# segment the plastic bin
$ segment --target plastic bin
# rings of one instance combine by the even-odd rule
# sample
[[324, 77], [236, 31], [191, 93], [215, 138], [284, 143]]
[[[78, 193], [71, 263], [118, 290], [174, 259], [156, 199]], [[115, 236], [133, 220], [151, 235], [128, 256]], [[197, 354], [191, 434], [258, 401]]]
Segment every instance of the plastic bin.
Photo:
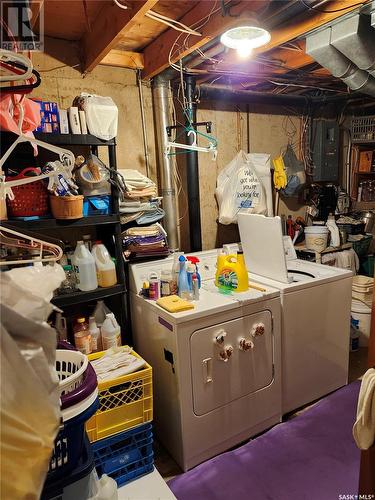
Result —
[[106, 215], [111, 213], [111, 197], [112, 196], [108, 195], [88, 196], [84, 198], [83, 207], [83, 214], [85, 217], [90, 216], [102, 215]]
[[356, 252], [359, 257], [364, 256], [366, 255], [369, 249], [372, 239], [372, 235], [366, 235], [361, 240], [355, 241], [352, 242], [354, 251]]
[[88, 498], [91, 472], [94, 470], [94, 457], [87, 437], [84, 437], [83, 444], [82, 453], [77, 465], [69, 474], [59, 479], [52, 481], [48, 478], [44, 486], [41, 497], [41, 500], [67, 500]]
[[[98, 382], [99, 396], [99, 408], [95, 415], [86, 423], [86, 430], [91, 443], [110, 436], [150, 421], [153, 419], [152, 369], [147, 362], [144, 368], [136, 372], [104, 382]], [[104, 353], [104, 351], [89, 355], [89, 361], [100, 358]], [[136, 357], [141, 358], [138, 354], [133, 351], [133, 353]]]
[[88, 409], [78, 415], [63, 423], [61, 428], [56, 438], [47, 476], [49, 482], [60, 478], [73, 470], [79, 461], [83, 451], [85, 434], [85, 430], [84, 426], [86, 421], [94, 414], [98, 407], [99, 403], [97, 399]]
[[152, 424], [145, 424], [129, 431], [124, 432], [112, 437], [101, 440], [92, 444], [96, 469], [99, 476], [106, 474], [116, 480], [118, 486], [124, 485], [128, 482], [152, 471], [153, 469], [153, 452], [152, 445], [153, 441]]

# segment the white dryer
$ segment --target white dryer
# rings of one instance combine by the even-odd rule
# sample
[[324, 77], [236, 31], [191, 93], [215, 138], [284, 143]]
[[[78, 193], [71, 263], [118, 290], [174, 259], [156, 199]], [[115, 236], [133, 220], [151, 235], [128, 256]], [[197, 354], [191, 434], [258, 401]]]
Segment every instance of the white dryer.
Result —
[[[241, 294], [228, 296], [218, 293], [216, 288], [208, 285], [213, 282], [216, 270], [216, 251], [195, 253], [200, 259], [200, 271], [202, 278], [202, 289], [194, 310], [172, 314], [159, 307], [154, 301], [146, 300], [138, 295], [142, 284], [151, 272], [172, 268], [173, 258], [131, 265], [130, 288], [132, 329], [136, 349], [153, 366], [154, 400], [154, 424], [157, 436], [184, 471], [216, 455], [281, 421], [280, 310], [280, 292], [267, 286], [264, 293], [254, 290]], [[232, 351], [226, 362], [223, 358], [222, 353]], [[242, 350], [244, 338], [248, 350]]]
[[281, 293], [282, 315], [282, 407], [283, 415], [315, 400], [347, 384], [349, 357], [350, 317], [352, 272], [319, 264], [312, 263], [297, 259], [293, 246], [285, 246], [285, 239], [291, 242], [290, 238], [282, 236], [280, 217], [269, 217], [239, 213], [238, 218], [241, 241], [248, 270], [252, 280], [279, 289]]

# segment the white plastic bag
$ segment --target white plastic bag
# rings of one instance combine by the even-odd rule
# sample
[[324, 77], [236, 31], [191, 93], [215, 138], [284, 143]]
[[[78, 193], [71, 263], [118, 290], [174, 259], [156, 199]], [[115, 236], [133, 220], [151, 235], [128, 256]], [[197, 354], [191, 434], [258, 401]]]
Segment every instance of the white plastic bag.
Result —
[[217, 180], [217, 187], [215, 192], [219, 206], [219, 223], [225, 224], [237, 223], [237, 215], [240, 210], [244, 210], [249, 213], [273, 216], [272, 201], [271, 174], [270, 167], [270, 155], [253, 153], [247, 154], [241, 150], [236, 156], [220, 173]]
[[1, 473], [0, 488], [3, 498], [15, 500], [35, 500], [39, 498], [47, 472], [50, 458], [60, 421], [60, 409], [58, 385], [59, 381], [55, 368], [56, 332], [46, 322], [52, 308], [48, 298], [54, 288], [61, 283], [61, 266], [44, 266], [38, 269], [30, 267], [0, 273], [1, 297], [0, 311], [1, 315], [1, 349], [0, 353], [1, 383], [0, 399], [1, 465]]
[[81, 96], [83, 100], [83, 106], [85, 113], [88, 130], [93, 135], [103, 140], [109, 140], [117, 136], [118, 122], [118, 109], [111, 97], [103, 97], [101, 96], [82, 93]]

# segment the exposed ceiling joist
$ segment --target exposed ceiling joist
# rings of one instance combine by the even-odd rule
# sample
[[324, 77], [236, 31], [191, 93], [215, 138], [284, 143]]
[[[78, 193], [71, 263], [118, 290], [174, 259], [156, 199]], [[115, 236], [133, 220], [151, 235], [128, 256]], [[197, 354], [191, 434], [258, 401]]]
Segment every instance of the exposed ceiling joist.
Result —
[[[241, 2], [231, 8], [231, 16], [223, 17], [221, 9], [217, 2], [213, 0], [206, 0], [198, 3], [198, 5], [188, 12], [180, 21], [187, 26], [191, 27], [204, 22], [209, 16], [209, 22], [200, 28], [195, 28], [203, 35], [199, 37], [191, 35], [187, 38], [183, 48], [171, 56], [171, 61], [175, 62], [191, 53], [198, 48], [202, 47], [211, 40], [219, 35], [225, 30], [233, 26], [238, 20], [238, 16], [247, 12], [250, 14], [260, 8], [264, 8], [264, 3], [255, 1]], [[169, 66], [169, 53], [178, 36], [180, 41], [184, 42], [187, 35], [179, 36], [172, 28], [166, 31], [144, 49], [144, 53], [145, 67], [143, 73], [143, 77], [147, 79], [151, 78], [165, 69]]]
[[122, 9], [112, 2], [106, 2], [93, 23], [91, 31], [86, 33], [81, 41], [83, 53], [83, 71], [86, 72], [93, 70], [108, 54], [119, 42], [125, 36], [128, 31], [141, 21], [146, 13], [157, 4], [158, 0], [137, 0], [132, 3], [132, 8], [126, 9]]
[[103, 65], [119, 67], [134, 69], [144, 69], [144, 59], [142, 53], [118, 50], [112, 49], [99, 64]]
[[43, 8], [44, 0], [31, 0], [29, 4], [29, 8], [31, 9], [31, 13], [30, 24], [31, 28], [33, 28], [39, 16], [41, 9]]
[[[256, 49], [255, 53], [260, 54], [268, 51], [303, 35], [307, 32], [319, 27], [356, 8], [352, 0], [334, 0], [329, 5], [329, 10], [342, 9], [337, 12], [316, 12], [310, 11], [310, 15], [304, 19], [292, 18], [289, 26], [273, 30], [271, 41], [263, 47]], [[231, 13], [234, 17], [222, 17], [221, 10], [213, 13], [208, 23], [199, 30], [203, 35], [200, 37], [190, 36], [182, 48], [171, 56], [171, 61], [175, 62], [191, 53], [198, 48], [202, 47], [211, 40], [216, 37], [239, 21], [237, 17], [257, 8], [256, 4], [261, 2], [242, 2], [232, 8]], [[169, 66], [169, 53], [178, 36], [174, 30], [170, 29], [165, 32], [150, 44], [144, 51], [144, 69], [143, 78], [151, 78], [165, 69]], [[201, 2], [180, 20], [186, 25], [191, 26], [201, 19], [207, 17], [217, 4], [215, 1], [208, 0]], [[311, 58], [303, 54], [300, 60], [295, 62], [295, 68], [302, 67], [311, 62]], [[184, 41], [184, 37], [180, 37], [179, 41]], [[290, 61], [289, 56], [284, 56]]]

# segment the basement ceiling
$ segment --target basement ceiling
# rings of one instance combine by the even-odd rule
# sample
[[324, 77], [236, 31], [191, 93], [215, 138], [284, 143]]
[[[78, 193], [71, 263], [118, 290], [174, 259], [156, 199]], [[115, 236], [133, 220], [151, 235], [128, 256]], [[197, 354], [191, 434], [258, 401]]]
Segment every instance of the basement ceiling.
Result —
[[[305, 34], [357, 8], [359, 1], [347, 0], [261, 0], [215, 0], [194, 1], [185, 0], [117, 0], [128, 9], [122, 9], [112, 0], [44, 0], [45, 34], [50, 37], [79, 42], [82, 52], [82, 68], [84, 72], [91, 71], [98, 63], [142, 69], [144, 78], [151, 78], [169, 67], [169, 61], [177, 62], [182, 59], [183, 68], [196, 75], [199, 84], [235, 89], [287, 94], [324, 93], [346, 93], [347, 89], [341, 80], [335, 78], [305, 53]], [[250, 15], [271, 32], [271, 42], [264, 47], [258, 48], [249, 60], [240, 60], [235, 51], [226, 48], [219, 42], [220, 34], [238, 20]], [[201, 33], [201, 37], [182, 34], [163, 24], [146, 16], [150, 10], [195, 28]]]

